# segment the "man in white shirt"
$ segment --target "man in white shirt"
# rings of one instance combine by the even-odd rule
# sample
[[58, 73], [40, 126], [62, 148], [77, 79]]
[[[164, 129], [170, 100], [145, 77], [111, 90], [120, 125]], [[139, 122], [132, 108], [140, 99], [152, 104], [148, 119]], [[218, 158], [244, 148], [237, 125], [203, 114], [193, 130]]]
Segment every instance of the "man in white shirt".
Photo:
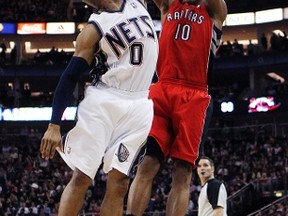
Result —
[[199, 161], [197, 169], [197, 172], [201, 182], [202, 188], [199, 195], [198, 204], [198, 216], [227, 216], [227, 194], [226, 189], [223, 183], [219, 180], [215, 179], [214, 174], [215, 169], [213, 161], [209, 158], [205, 156], [202, 156]]

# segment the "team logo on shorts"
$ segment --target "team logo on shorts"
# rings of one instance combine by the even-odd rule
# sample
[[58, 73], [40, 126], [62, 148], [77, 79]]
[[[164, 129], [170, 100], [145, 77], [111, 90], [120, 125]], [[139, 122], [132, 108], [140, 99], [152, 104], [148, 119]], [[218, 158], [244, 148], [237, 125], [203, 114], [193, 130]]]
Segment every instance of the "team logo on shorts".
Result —
[[67, 153], [70, 154], [71, 152], [71, 147], [67, 146]]
[[136, 4], [133, 2], [132, 1], [131, 5], [133, 8], [137, 8]]
[[118, 155], [118, 160], [121, 162], [125, 162], [129, 156], [129, 152], [127, 148], [121, 143], [119, 147], [117, 157]]

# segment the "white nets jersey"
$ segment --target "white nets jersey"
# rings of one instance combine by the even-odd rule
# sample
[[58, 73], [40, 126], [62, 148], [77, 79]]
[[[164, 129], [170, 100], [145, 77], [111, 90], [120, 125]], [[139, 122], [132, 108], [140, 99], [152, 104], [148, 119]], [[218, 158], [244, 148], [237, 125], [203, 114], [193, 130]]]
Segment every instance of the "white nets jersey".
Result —
[[102, 37], [99, 43], [99, 50], [106, 56], [105, 63], [108, 70], [105, 74], [100, 77], [100, 81], [111, 87], [124, 91], [128, 91], [132, 92], [139, 91], [146, 91], [149, 87], [154, 73], [158, 55], [158, 40], [151, 17], [144, 6], [137, 0], [124, 0], [120, 11], [93, 13], [87, 22], [94, 25], [99, 33]]

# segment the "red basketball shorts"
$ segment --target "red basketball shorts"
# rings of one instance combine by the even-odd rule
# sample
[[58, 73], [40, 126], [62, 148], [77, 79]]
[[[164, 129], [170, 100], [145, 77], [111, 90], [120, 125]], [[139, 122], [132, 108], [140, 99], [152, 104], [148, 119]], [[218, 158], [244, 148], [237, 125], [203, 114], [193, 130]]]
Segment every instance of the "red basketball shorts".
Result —
[[149, 135], [155, 138], [160, 146], [165, 157], [175, 158], [184, 160], [195, 165], [195, 161], [198, 157], [202, 134], [206, 116], [206, 112], [211, 98], [208, 94], [207, 89], [203, 88], [198, 88], [193, 86], [166, 81], [160, 81], [151, 86], [149, 97], [153, 100], [154, 106], [154, 117], [151, 130]]

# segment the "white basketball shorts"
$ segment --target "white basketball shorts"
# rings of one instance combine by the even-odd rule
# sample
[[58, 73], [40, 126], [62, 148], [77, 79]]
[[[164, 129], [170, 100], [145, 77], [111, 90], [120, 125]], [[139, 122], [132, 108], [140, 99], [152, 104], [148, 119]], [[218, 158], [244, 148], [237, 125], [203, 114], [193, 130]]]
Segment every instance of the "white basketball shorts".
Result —
[[103, 169], [106, 174], [113, 168], [129, 176], [132, 176], [135, 168], [144, 157], [146, 140], [151, 127], [153, 115], [153, 105], [152, 101], [148, 99], [148, 92], [123, 92], [110, 88], [99, 85], [98, 87], [90, 86], [86, 89], [85, 97], [78, 107], [78, 119], [74, 128], [70, 130], [63, 140], [64, 152], [58, 151], [66, 163], [74, 170], [75, 166], [93, 180], [103, 160]]

